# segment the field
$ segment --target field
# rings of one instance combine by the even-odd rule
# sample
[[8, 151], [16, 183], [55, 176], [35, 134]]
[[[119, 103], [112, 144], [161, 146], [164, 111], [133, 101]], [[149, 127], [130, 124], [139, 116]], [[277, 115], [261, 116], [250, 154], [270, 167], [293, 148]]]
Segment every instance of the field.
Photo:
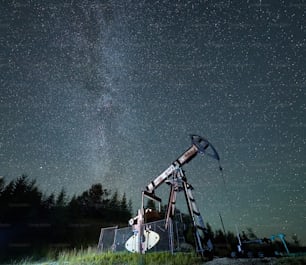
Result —
[[144, 255], [125, 253], [97, 253], [89, 249], [85, 251], [69, 251], [58, 253], [50, 253], [48, 257], [44, 260], [36, 261], [31, 258], [18, 261], [13, 261], [6, 264], [21, 265], [204, 265], [245, 265], [249, 264], [256, 265], [267, 265], [265, 264], [274, 265], [299, 265], [306, 264], [306, 256], [294, 257], [270, 258], [239, 259], [221, 258], [215, 258], [211, 261], [204, 260], [195, 254], [193, 253], [177, 253], [173, 255], [169, 253], [149, 253]]

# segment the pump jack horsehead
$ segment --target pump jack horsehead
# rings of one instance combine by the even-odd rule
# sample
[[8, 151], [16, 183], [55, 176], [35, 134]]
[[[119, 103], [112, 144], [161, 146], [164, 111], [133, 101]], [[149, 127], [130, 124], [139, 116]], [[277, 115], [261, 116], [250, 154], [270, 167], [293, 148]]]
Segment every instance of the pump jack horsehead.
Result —
[[219, 169], [222, 170], [220, 163], [220, 158], [216, 150], [210, 142], [201, 136], [195, 135], [190, 135], [191, 139], [192, 145], [165, 170], [145, 187], [147, 188], [142, 193], [142, 204], [141, 209], [138, 210], [138, 215], [131, 219], [129, 222], [133, 229], [134, 235], [127, 240], [125, 245], [126, 249], [132, 252], [144, 253], [158, 243], [159, 239], [159, 235], [145, 226], [144, 219], [145, 212], [144, 207], [144, 196], [160, 204], [162, 199], [155, 195], [155, 190], [163, 183], [170, 185], [170, 190], [169, 199], [166, 212], [165, 227], [167, 229], [174, 215], [177, 192], [184, 191], [186, 201], [189, 213], [191, 217], [193, 227], [196, 249], [197, 252], [201, 255], [211, 257], [213, 256], [213, 245], [202, 217], [192, 194], [192, 186], [188, 183], [182, 167], [193, 159], [198, 154], [204, 154], [216, 159], [219, 163]]

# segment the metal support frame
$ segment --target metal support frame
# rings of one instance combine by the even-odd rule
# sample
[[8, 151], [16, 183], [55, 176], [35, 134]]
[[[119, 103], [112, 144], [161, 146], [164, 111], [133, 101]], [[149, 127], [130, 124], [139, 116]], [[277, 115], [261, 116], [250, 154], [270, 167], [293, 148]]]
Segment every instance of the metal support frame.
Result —
[[187, 183], [186, 177], [182, 169], [182, 167], [193, 159], [198, 153], [207, 155], [219, 161], [219, 169], [222, 170], [220, 163], [220, 158], [216, 150], [208, 140], [198, 135], [190, 135], [191, 139], [192, 145], [182, 154], [165, 170], [147, 185], [145, 191], [142, 192], [142, 204], [137, 216], [133, 218], [129, 221], [138, 235], [139, 247], [136, 252], [144, 253], [142, 242], [144, 218], [144, 197], [148, 197], [150, 199], [159, 203], [159, 209], [160, 207], [161, 199], [155, 195], [155, 191], [161, 184], [165, 183], [170, 184], [170, 192], [166, 215], [166, 220], [165, 224], [166, 230], [172, 223], [172, 219], [175, 212], [175, 205], [177, 194], [177, 192], [184, 190], [184, 192], [188, 208], [193, 224], [197, 252], [199, 252], [204, 256], [205, 252], [209, 252], [209, 255], [212, 255], [213, 246], [209, 236], [208, 230], [205, 226], [203, 219], [198, 209], [191, 191], [193, 189], [191, 185]]
[[[172, 179], [165, 182], [170, 185], [170, 192], [169, 199], [167, 207], [166, 215], [165, 228], [168, 228], [169, 223], [172, 223], [172, 219], [174, 215], [175, 211], [175, 205], [177, 196], [177, 192], [184, 191], [186, 201], [190, 217], [191, 217], [194, 231], [195, 242], [196, 246], [196, 251], [203, 255], [205, 251], [211, 252], [213, 249], [213, 245], [210, 238], [209, 239], [209, 234], [202, 217], [199, 211], [194, 198], [192, 192], [193, 187], [188, 183], [184, 172], [181, 168], [177, 168], [177, 169], [173, 174]], [[203, 241], [205, 244], [204, 246]]]

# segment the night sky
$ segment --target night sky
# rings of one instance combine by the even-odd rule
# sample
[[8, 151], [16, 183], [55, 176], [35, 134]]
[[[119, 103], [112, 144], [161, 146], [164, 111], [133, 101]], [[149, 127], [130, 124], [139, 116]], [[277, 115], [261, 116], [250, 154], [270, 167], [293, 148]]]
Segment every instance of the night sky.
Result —
[[[0, 172], [7, 182], [23, 174], [37, 180], [39, 187], [48, 193], [57, 192], [64, 188], [69, 195], [79, 194], [98, 181], [106, 188], [124, 193], [132, 199], [135, 212], [140, 205], [141, 191], [191, 145], [189, 134], [197, 134], [207, 138], [215, 147], [220, 155], [224, 176], [220, 174], [217, 161], [207, 156], [199, 155], [184, 168], [189, 181], [195, 188], [194, 195], [204, 219], [216, 229], [221, 228], [219, 212], [227, 230], [235, 231], [235, 223], [241, 232], [250, 226], [259, 237], [284, 233], [290, 241], [293, 234], [306, 244], [306, 129], [306, 2], [302, 0], [198, 1], [176, 0], [170, 1], [142, 0], [46, 1], [2, 0], [0, 6]], [[167, 202], [169, 186], [163, 185], [155, 192]], [[184, 211], [184, 196], [180, 194], [177, 206]]]

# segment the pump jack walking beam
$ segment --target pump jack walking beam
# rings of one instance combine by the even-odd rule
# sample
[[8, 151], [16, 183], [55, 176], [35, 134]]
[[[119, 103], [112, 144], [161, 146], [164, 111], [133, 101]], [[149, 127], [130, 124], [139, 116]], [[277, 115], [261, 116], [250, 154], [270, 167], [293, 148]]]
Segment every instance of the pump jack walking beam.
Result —
[[176, 169], [180, 168], [185, 164], [192, 160], [198, 153], [203, 154], [205, 154], [214, 158], [220, 161], [220, 158], [216, 150], [206, 139], [201, 137], [202, 136], [195, 135], [191, 135], [192, 145], [189, 149], [188, 149], [178, 158], [164, 171], [156, 178], [150, 183], [146, 186], [146, 190], [149, 192], [154, 193], [154, 190], [164, 182], [174, 173]]

